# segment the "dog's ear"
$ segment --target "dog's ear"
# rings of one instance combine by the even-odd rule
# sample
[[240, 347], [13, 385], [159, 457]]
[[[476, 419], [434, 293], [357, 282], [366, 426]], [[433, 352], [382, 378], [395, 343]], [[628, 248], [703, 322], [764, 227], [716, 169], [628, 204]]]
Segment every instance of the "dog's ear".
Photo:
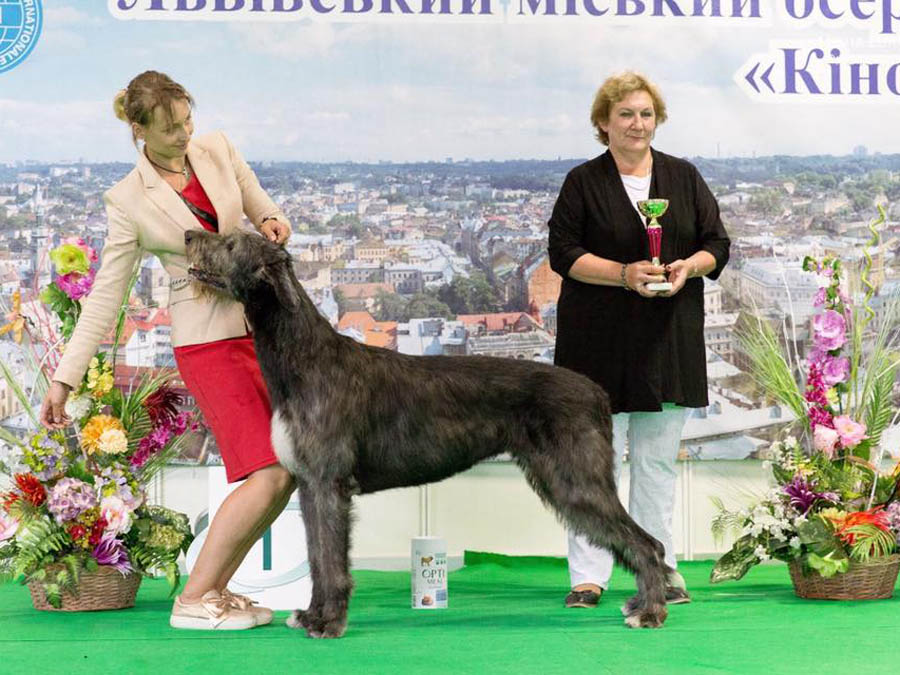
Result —
[[284, 252], [285, 257], [282, 261], [269, 263], [262, 266], [257, 270], [257, 275], [272, 287], [280, 304], [287, 309], [292, 311], [300, 308], [300, 300], [291, 277], [293, 274], [290, 255]]

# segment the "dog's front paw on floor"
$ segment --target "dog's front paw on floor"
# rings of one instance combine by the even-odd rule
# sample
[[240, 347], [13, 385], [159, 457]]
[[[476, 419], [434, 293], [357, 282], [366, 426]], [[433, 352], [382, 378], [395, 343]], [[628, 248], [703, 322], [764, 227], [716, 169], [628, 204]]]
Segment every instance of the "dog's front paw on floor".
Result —
[[285, 622], [288, 627], [295, 629], [300, 629], [304, 628], [304, 620], [306, 612], [298, 609], [293, 611], [288, 617]]
[[621, 610], [622, 614], [627, 617], [635, 612], [638, 606], [640, 606], [643, 602], [642, 595], [639, 593], [630, 598], [622, 607]]
[[653, 606], [643, 607], [636, 609], [624, 619], [627, 626], [634, 628], [660, 628], [665, 621], [668, 611], [665, 605]]
[[342, 619], [336, 619], [329, 621], [322, 621], [317, 624], [307, 629], [307, 633], [308, 637], [316, 639], [328, 639], [339, 638], [343, 636], [346, 630], [346, 618]]

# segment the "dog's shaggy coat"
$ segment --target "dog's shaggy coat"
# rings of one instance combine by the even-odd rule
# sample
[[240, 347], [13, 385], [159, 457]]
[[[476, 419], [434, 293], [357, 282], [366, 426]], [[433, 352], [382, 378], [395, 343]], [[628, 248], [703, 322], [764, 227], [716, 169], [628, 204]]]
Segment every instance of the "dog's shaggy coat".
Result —
[[665, 591], [667, 572], [661, 544], [641, 529], [629, 516], [618, 499], [614, 476], [609, 405], [605, 392], [591, 380], [566, 369], [532, 362], [488, 357], [409, 356], [363, 345], [336, 333], [317, 310], [293, 274], [290, 256], [280, 247], [258, 236], [239, 233], [221, 236], [199, 230], [186, 233], [187, 254], [195, 278], [243, 302], [273, 406], [273, 444], [281, 462], [296, 477], [307, 538], [313, 585], [310, 608], [295, 612], [289, 624], [304, 627], [311, 637], [337, 637], [343, 635], [352, 583], [348, 562], [351, 496], [441, 480], [499, 453], [510, 452], [541, 499], [573, 530], [584, 535], [595, 545], [610, 548], [619, 564], [636, 573], [639, 592], [623, 609], [628, 626], [658, 627], [666, 620]]

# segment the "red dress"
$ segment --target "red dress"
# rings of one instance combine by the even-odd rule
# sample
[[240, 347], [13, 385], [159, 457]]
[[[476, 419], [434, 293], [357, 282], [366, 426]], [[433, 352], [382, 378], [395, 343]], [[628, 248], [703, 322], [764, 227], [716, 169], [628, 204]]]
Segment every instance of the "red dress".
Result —
[[[228, 483], [244, 479], [256, 470], [278, 463], [271, 442], [271, 407], [269, 395], [258, 364], [252, 338], [248, 335], [240, 337], [199, 344], [182, 346], [174, 349], [175, 359], [184, 383], [195, 399], [215, 438], [224, 462]], [[199, 208], [215, 217], [216, 211], [194, 173], [182, 193], [183, 197]], [[200, 217], [196, 216], [199, 223], [206, 229], [213, 232], [218, 230]]]

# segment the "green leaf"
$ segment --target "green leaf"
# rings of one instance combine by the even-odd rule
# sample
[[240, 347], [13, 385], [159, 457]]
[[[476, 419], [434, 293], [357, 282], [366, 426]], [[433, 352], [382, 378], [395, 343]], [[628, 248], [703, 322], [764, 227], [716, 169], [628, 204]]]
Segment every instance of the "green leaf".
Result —
[[728, 580], [740, 580], [750, 568], [759, 562], [755, 554], [755, 538], [748, 535], [736, 541], [731, 550], [717, 560], [711, 572], [710, 583], [717, 583]]
[[798, 536], [802, 544], [811, 546], [835, 539], [832, 530], [821, 517], [812, 517], [797, 528]]
[[807, 557], [807, 563], [810, 568], [818, 573], [825, 578], [830, 578], [836, 574], [846, 572], [849, 568], [849, 560], [843, 552], [835, 550], [825, 556], [821, 556], [815, 553], [810, 553]]

